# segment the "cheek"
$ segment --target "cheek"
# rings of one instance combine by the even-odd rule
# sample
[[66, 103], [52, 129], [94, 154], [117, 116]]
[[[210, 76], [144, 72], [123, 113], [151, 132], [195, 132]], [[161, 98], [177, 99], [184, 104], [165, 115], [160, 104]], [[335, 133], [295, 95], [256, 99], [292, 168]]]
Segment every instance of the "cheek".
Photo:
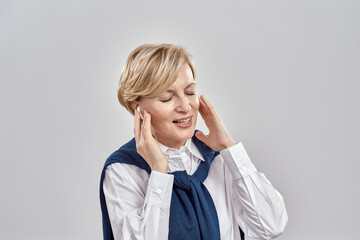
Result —
[[152, 119], [152, 125], [155, 126], [160, 126], [166, 122], [169, 122], [169, 119], [171, 119], [171, 114], [172, 112], [169, 106], [165, 105], [159, 105], [161, 104], [154, 106], [152, 108], [151, 114], [150, 112]]

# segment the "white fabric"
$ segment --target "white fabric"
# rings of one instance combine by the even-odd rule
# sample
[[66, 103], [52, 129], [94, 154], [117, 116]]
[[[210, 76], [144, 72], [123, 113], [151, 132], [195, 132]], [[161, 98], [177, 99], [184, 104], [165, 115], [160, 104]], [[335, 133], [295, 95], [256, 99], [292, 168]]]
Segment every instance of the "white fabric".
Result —
[[[247, 237], [259, 239], [272, 239], [281, 234], [287, 223], [288, 218], [282, 196], [272, 185], [263, 173], [258, 173], [241, 142], [231, 147], [222, 151], [216, 156], [211, 165], [208, 176], [204, 183], [212, 197], [216, 208], [219, 220], [221, 239], [226, 240], [240, 240], [239, 225]], [[107, 167], [103, 187], [110, 220], [114, 235], [116, 240], [141, 239], [168, 239], [169, 214], [174, 175], [154, 171], [150, 174], [134, 165], [116, 163]], [[200, 162], [204, 160], [191, 138], [179, 149], [168, 148], [160, 143], [158, 144], [169, 160], [168, 172], [186, 170], [190, 175], [195, 172]]]

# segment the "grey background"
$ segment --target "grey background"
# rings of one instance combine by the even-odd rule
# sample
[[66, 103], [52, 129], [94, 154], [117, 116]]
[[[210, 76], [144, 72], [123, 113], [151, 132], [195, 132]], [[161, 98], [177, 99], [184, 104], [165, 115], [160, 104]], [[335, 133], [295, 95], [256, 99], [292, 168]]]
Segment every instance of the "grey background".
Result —
[[[98, 190], [100, 171], [107, 156], [132, 137], [133, 119], [117, 101], [116, 90], [121, 70], [128, 53], [140, 44], [168, 42], [183, 45], [193, 54], [197, 72], [198, 91], [206, 96], [213, 104], [236, 141], [242, 141], [256, 167], [263, 172], [284, 197], [290, 220], [287, 227], [280, 239], [358, 239], [360, 190], [359, 186], [360, 128], [359, 88], [360, 72], [360, 2], [347, 0], [263, 1], [194, 2], [190, 1], [171, 3], [164, 1], [133, 2], [107, 1], [33, 1], [7, 0], [0, 2], [0, 103], [1, 107], [0, 142], [1, 155], [0, 186], [0, 239], [100, 239], [102, 235]], [[204, 123], [200, 121], [197, 128], [206, 130]]]

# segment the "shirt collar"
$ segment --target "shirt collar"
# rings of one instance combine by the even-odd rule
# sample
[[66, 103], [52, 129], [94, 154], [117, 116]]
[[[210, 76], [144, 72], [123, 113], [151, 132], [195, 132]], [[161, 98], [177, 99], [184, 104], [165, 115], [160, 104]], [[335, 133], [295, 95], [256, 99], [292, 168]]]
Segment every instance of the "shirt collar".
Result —
[[185, 143], [184, 145], [180, 147], [180, 149], [171, 148], [164, 145], [155, 139], [157, 142], [160, 148], [164, 153], [164, 154], [168, 156], [172, 152], [185, 152], [186, 149], [193, 155], [200, 159], [200, 160], [205, 161], [202, 155], [199, 151], [194, 143], [193, 144], [192, 138], [189, 138]]

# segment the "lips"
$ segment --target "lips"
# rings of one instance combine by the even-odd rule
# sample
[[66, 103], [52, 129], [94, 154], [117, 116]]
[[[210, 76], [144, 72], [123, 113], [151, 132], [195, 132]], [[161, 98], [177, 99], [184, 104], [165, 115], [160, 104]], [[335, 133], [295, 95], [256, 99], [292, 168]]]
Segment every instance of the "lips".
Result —
[[186, 124], [187, 123], [191, 120], [192, 116], [188, 116], [190, 117], [186, 117], [175, 120], [172, 122], [175, 123]]
[[173, 121], [173, 124], [178, 127], [181, 128], [186, 129], [192, 126], [192, 117], [189, 118], [180, 120], [177, 120]]

